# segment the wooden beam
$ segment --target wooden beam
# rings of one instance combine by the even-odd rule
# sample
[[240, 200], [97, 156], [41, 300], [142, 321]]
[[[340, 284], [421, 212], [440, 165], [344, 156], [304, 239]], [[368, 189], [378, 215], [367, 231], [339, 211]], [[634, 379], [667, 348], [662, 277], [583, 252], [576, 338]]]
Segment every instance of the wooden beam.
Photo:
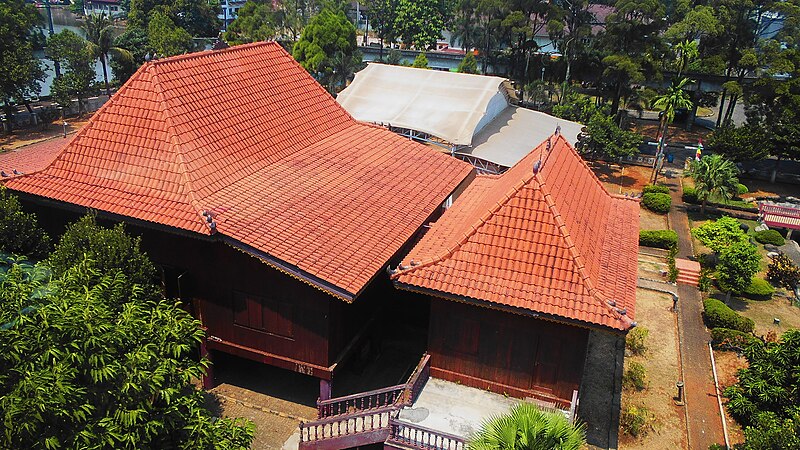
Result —
[[299, 373], [326, 380], [332, 380], [333, 369], [301, 361], [291, 358], [248, 347], [228, 341], [226, 341], [214, 336], [209, 336], [207, 340], [207, 347], [211, 350], [217, 350], [237, 356]]

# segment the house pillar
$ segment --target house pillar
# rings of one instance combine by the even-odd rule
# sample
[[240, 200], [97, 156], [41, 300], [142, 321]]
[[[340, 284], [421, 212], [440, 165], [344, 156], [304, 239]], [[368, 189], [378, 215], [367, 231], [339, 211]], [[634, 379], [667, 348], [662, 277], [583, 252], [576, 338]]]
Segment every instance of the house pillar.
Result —
[[320, 379], [320, 394], [319, 396], [320, 400], [329, 400], [332, 395], [332, 380]]
[[201, 358], [207, 358], [211, 364], [206, 368], [206, 371], [202, 378], [203, 388], [207, 390], [215, 387], [213, 357], [213, 352], [208, 348], [207, 343], [207, 339], [203, 338], [200, 345], [200, 354]]

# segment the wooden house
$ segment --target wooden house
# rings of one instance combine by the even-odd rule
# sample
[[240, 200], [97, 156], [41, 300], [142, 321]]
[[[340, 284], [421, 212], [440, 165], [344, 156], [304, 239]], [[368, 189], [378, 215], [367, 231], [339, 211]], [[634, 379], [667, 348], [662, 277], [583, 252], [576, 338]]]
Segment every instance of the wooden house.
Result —
[[270, 41], [146, 62], [73, 138], [0, 155], [1, 182], [26, 200], [47, 208], [49, 216], [95, 209], [102, 217], [131, 224], [144, 234], [144, 246], [163, 270], [168, 293], [186, 300], [207, 329], [205, 350], [226, 352], [318, 378], [321, 398], [330, 397], [332, 378], [362, 326], [388, 288], [385, 267], [401, 258], [404, 247], [423, 225], [439, 215], [443, 203], [473, 175], [471, 166], [379, 127], [356, 122], [279, 44]]
[[623, 333], [634, 326], [637, 267], [639, 203], [634, 199], [609, 194], [571, 145], [558, 134], [544, 142], [503, 175], [479, 175], [406, 256], [392, 276], [397, 287], [419, 293], [432, 306], [428, 340], [432, 376], [519, 397], [534, 397], [560, 405], [569, 405], [581, 382], [590, 328]]

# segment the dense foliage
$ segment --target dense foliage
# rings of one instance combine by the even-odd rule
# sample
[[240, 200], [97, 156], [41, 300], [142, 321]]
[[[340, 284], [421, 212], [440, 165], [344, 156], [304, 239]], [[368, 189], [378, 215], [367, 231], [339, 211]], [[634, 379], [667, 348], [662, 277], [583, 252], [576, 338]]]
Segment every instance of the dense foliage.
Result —
[[733, 244], [738, 242], [747, 241], [747, 237], [741, 228], [741, 223], [737, 220], [728, 216], [724, 216], [716, 220], [707, 222], [698, 227], [692, 229], [691, 234], [702, 243], [715, 252], [720, 252]]
[[791, 330], [784, 333], [778, 342], [769, 342], [762, 345], [749, 345], [744, 352], [749, 367], [738, 371], [738, 382], [723, 392], [729, 399], [727, 406], [732, 416], [745, 427], [745, 442], [743, 449], [777, 449], [800, 448], [800, 378], [797, 371], [800, 366], [800, 330]]
[[666, 214], [670, 211], [671, 205], [671, 198], [669, 194], [650, 192], [643, 195], [641, 204], [647, 209], [660, 214]]
[[84, 39], [68, 29], [66, 29], [48, 38], [47, 43], [46, 54], [51, 60], [58, 61], [64, 74], [54, 81], [51, 90], [51, 94], [58, 104], [66, 108], [70, 106], [72, 99], [77, 98], [78, 102], [79, 114], [83, 113], [83, 100], [89, 96], [95, 76], [94, 65], [95, 59], [90, 48]]
[[709, 328], [725, 328], [739, 331], [747, 333], [751, 333], [754, 328], [754, 323], [752, 319], [743, 316], [736, 312], [719, 300], [709, 298], [703, 301], [703, 317], [706, 323]]
[[790, 289], [794, 289], [800, 282], [800, 268], [787, 256], [783, 254], [780, 254], [774, 257], [768, 266], [767, 275], [768, 280], [769, 280], [777, 285]]
[[49, 236], [39, 227], [35, 214], [24, 212], [17, 197], [9, 193], [6, 188], [0, 185], [0, 252], [28, 256], [38, 259], [44, 257], [49, 250], [50, 242]]
[[483, 423], [480, 430], [470, 439], [469, 448], [477, 450], [494, 450], [499, 448], [514, 449], [556, 448], [566, 450], [580, 450], [585, 444], [585, 426], [572, 424], [560, 413], [543, 412], [532, 403], [522, 402], [512, 407], [508, 414], [491, 417]]
[[459, 64], [457, 70], [461, 73], [465, 73], [476, 74], [478, 71], [477, 62], [472, 52], [468, 52]]
[[157, 276], [155, 267], [141, 248], [141, 239], [132, 237], [126, 233], [123, 224], [118, 224], [110, 229], [98, 225], [93, 215], [86, 215], [76, 222], [69, 225], [47, 260], [48, 266], [52, 269], [55, 276], [63, 276], [73, 267], [89, 257], [94, 263], [94, 267], [103, 274], [111, 275], [120, 274], [124, 276], [124, 281], [117, 297], [117, 302], [124, 302], [137, 291], [140, 297], [150, 300], [156, 299], [160, 296], [159, 289], [154, 283]]
[[355, 28], [341, 11], [337, 13], [325, 8], [312, 19], [293, 48], [293, 56], [303, 67], [318, 79], [322, 85], [329, 84], [334, 76], [334, 61], [337, 57], [343, 61], [352, 61], [357, 52]]
[[769, 282], [760, 278], [754, 277], [748, 286], [744, 288], [741, 293], [744, 297], [755, 300], [767, 300], [771, 298], [774, 293], [774, 289]]
[[0, 413], [3, 425], [0, 441], [3, 448], [30, 448], [247, 449], [253, 435], [253, 427], [228, 419], [215, 419], [205, 407], [202, 393], [193, 386], [192, 380], [202, 375], [209, 362], [195, 359], [196, 348], [203, 335], [200, 324], [177, 304], [162, 299], [155, 301], [143, 299], [140, 289], [134, 289], [128, 301], [121, 304], [116, 301], [120, 292], [126, 289], [127, 279], [120, 273], [104, 274], [88, 259], [80, 262], [48, 284], [42, 295], [43, 282], [30, 278], [20, 268], [12, 267], [0, 283], [0, 329]]
[[687, 174], [693, 178], [695, 186], [694, 187], [697, 199], [702, 202], [702, 209], [705, 213], [705, 207], [708, 201], [712, 196], [724, 200], [729, 200], [737, 194], [739, 182], [737, 176], [739, 171], [734, 164], [720, 155], [703, 156], [699, 161], [693, 161]]
[[713, 328], [711, 331], [712, 343], [715, 348], [726, 349], [734, 349], [739, 351], [750, 345], [759, 343], [760, 341], [750, 333], [746, 333], [741, 331], [724, 328]]
[[643, 194], [654, 193], [669, 194], [670, 190], [668, 186], [662, 185], [646, 185], [643, 189]]
[[420, 68], [427, 69], [428, 67], [428, 60], [426, 55], [425, 52], [420, 52], [416, 57], [412, 64], [412, 67], [416, 68]]
[[44, 72], [39, 61], [34, 55], [33, 51], [32, 32], [35, 26], [40, 24], [42, 20], [35, 7], [31, 4], [22, 0], [0, 0], [0, 101], [9, 107], [14, 101], [21, 102], [26, 101], [29, 97], [38, 94], [40, 90], [39, 82], [44, 78]]
[[717, 268], [717, 279], [720, 286], [723, 290], [729, 293], [737, 293], [742, 292], [750, 286], [753, 278], [760, 268], [761, 255], [758, 252], [757, 248], [748, 241], [744, 240], [732, 244], [720, 252]]
[[642, 246], [666, 249], [676, 248], [677, 244], [677, 233], [673, 230], [641, 230], [639, 234], [639, 245]]
[[781, 246], [785, 244], [785, 241], [781, 234], [777, 231], [772, 229], [766, 230], [758, 231], [754, 233], [754, 239], [758, 242], [762, 244], [769, 244], [777, 246]]

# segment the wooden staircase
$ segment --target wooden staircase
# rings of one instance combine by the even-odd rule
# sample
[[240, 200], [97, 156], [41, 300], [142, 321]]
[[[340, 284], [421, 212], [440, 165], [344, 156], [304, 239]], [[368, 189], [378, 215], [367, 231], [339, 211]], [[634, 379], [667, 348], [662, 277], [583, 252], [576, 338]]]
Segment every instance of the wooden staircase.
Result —
[[699, 286], [701, 267], [698, 262], [685, 259], [676, 259], [675, 264], [678, 271], [677, 282], [679, 283], [691, 285], [697, 287]]
[[413, 404], [430, 376], [430, 356], [425, 354], [406, 383], [366, 392], [317, 402], [318, 420], [300, 423], [300, 437], [299, 450], [317, 449], [322, 450], [335, 450], [385, 442], [389, 438], [392, 431], [392, 419], [396, 418], [397, 412], [402, 408]]

